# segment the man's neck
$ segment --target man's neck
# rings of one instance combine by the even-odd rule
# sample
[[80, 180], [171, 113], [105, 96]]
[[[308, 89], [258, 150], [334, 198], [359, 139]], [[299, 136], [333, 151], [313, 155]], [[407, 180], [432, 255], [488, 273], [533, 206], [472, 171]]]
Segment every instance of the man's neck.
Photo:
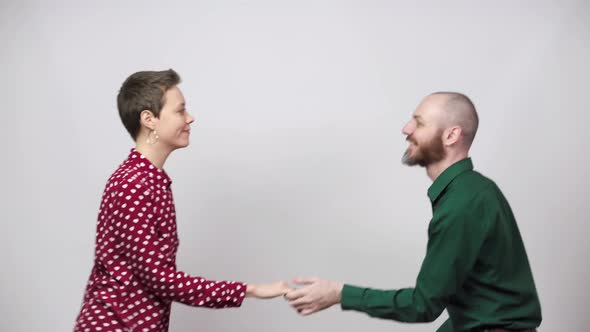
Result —
[[156, 148], [155, 145], [150, 145], [146, 143], [136, 143], [136, 150], [143, 155], [155, 166], [159, 169], [162, 170], [167, 158], [170, 155], [171, 151], [164, 149], [160, 147]]
[[434, 182], [446, 169], [454, 164], [459, 161], [464, 159], [468, 157], [468, 152], [467, 151], [459, 153], [449, 155], [444, 159], [438, 162], [426, 166], [427, 176]]

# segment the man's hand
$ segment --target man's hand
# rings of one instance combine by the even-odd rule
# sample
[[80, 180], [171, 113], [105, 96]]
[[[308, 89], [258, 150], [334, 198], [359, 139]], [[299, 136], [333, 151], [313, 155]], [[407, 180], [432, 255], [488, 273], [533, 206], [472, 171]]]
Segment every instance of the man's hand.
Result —
[[247, 284], [246, 293], [246, 297], [254, 297], [260, 299], [268, 299], [276, 297], [285, 295], [288, 291], [294, 290], [286, 282], [280, 281], [282, 282], [278, 282], [267, 284]]
[[343, 284], [331, 281], [319, 279], [320, 278], [300, 278], [294, 279], [293, 283], [300, 285], [304, 285], [305, 287], [288, 292], [285, 297], [289, 300], [290, 305], [302, 315], [306, 316], [327, 308], [335, 304], [340, 303]]

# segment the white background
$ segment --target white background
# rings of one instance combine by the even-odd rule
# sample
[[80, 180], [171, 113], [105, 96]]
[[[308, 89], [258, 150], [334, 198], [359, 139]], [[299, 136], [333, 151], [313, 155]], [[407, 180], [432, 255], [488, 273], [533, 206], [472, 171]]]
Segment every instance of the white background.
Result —
[[[191, 146], [173, 153], [165, 167], [173, 179], [181, 244], [177, 265], [184, 271], [214, 279], [266, 282], [310, 274], [364, 286], [395, 288], [412, 286], [424, 255], [431, 209], [425, 192], [430, 184], [423, 169], [404, 167], [399, 160], [406, 146], [401, 129], [422, 97], [438, 90], [462, 91], [471, 97], [479, 110], [481, 124], [472, 152], [475, 168], [496, 181], [512, 205], [527, 248], [545, 317], [540, 331], [587, 331], [590, 325], [588, 310], [588, 207], [590, 203], [588, 172], [590, 44], [590, 4], [586, 1], [256, 1], [1, 1], [0, 6], [0, 107], [2, 114], [2, 211], [0, 331], [71, 331], [93, 261], [96, 212], [105, 181], [134, 146], [117, 117], [115, 98], [122, 81], [134, 71], [176, 69], [190, 110], [196, 117]], [[281, 298], [268, 301], [246, 300], [242, 308], [216, 311], [177, 305], [173, 307], [171, 331], [435, 331], [447, 314], [432, 324], [400, 324], [334, 308], [307, 318], [298, 317]]]

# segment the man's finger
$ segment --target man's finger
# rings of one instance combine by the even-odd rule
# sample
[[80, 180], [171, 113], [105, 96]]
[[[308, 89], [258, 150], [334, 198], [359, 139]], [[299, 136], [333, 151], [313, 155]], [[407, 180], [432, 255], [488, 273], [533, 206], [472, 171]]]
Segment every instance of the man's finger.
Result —
[[294, 300], [306, 295], [308, 292], [305, 287], [300, 289], [298, 289], [288, 292], [289, 293], [285, 294], [285, 298], [286, 298], [289, 300]]
[[299, 304], [301, 305], [293, 306], [291, 307], [299, 312], [301, 312], [303, 310], [311, 308], [311, 305], [309, 304]]
[[306, 308], [300, 311], [300, 315], [307, 316], [316, 312], [317, 310], [314, 308]]
[[290, 305], [295, 307], [299, 307], [302, 305], [307, 305], [311, 303], [311, 302], [308, 297], [303, 296], [295, 300], [289, 302]]
[[314, 283], [318, 281], [318, 278], [314, 277], [308, 277], [304, 278], [296, 278], [292, 281], [296, 284], [301, 285], [309, 285]]

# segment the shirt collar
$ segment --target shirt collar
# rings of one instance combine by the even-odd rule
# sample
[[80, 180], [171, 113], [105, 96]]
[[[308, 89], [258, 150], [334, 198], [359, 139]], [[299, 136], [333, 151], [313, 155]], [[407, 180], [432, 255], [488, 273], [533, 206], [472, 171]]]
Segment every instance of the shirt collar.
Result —
[[163, 186], [170, 187], [172, 183], [172, 181], [168, 175], [164, 170], [159, 169], [154, 165], [142, 154], [134, 148], [132, 148], [129, 155], [128, 160], [134, 164], [137, 168], [149, 174], [151, 174], [150, 177], [153, 177], [156, 182]]
[[457, 162], [450, 166], [441, 173], [435, 180], [428, 190], [428, 196], [430, 199], [431, 203], [434, 203], [444, 190], [456, 177], [465, 172], [473, 170], [473, 164], [471, 158], [466, 158]]

